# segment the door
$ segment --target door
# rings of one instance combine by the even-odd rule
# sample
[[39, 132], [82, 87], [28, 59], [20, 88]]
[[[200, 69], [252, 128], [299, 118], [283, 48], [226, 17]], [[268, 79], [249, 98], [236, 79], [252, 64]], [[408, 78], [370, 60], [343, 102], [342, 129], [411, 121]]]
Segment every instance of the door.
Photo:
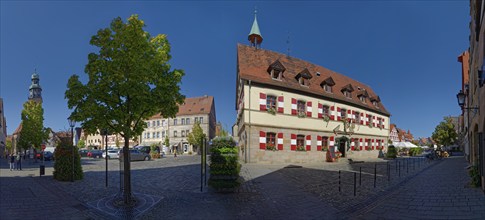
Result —
[[338, 148], [342, 155], [341, 157], [345, 157], [346, 155], [346, 150], [345, 146], [346, 142], [345, 140], [341, 140], [339, 144], [339, 148]]

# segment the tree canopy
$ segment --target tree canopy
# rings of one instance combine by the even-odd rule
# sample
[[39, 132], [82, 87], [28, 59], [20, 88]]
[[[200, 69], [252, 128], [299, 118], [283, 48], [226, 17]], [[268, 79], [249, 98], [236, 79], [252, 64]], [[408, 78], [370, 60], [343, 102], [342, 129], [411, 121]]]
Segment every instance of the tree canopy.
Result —
[[[83, 84], [78, 75], [72, 75], [68, 81], [67, 89], [65, 93], [69, 109], [74, 109], [70, 116], [75, 120], [81, 122], [83, 128], [89, 135], [108, 128], [112, 133], [121, 135], [124, 139], [124, 145], [123, 158], [129, 158], [128, 150], [130, 138], [140, 135], [146, 127], [145, 120], [154, 115], [160, 113], [164, 118], [174, 117], [178, 111], [178, 105], [183, 103], [185, 97], [181, 94], [179, 85], [184, 74], [183, 70], [172, 69], [168, 62], [171, 58], [170, 53], [170, 46], [166, 35], [160, 34], [154, 37], [144, 30], [145, 24], [137, 15], [131, 15], [125, 24], [120, 17], [114, 19], [109, 28], [101, 29], [90, 39], [90, 44], [97, 47], [100, 51], [88, 54], [88, 63], [85, 67], [85, 72], [88, 76], [88, 82]], [[130, 164], [129, 159], [124, 159], [124, 189], [123, 194], [124, 204], [132, 204], [131, 191]]]
[[206, 137], [206, 134], [204, 134], [203, 130], [200, 126], [200, 124], [199, 122], [195, 122], [193, 126], [192, 130], [193, 131], [188, 134], [188, 141], [191, 145], [198, 146], [202, 146], [203, 142], [202, 138]]
[[451, 118], [449, 117], [444, 117], [443, 121], [442, 121], [436, 126], [435, 130], [432, 135], [432, 139], [439, 145], [437, 146], [448, 146], [454, 144], [457, 138], [457, 134], [455, 130], [454, 125]]
[[24, 108], [21, 114], [21, 120], [22, 128], [19, 135], [18, 147], [22, 149], [27, 149], [33, 146], [40, 151], [41, 144], [48, 139], [48, 130], [43, 126], [44, 118], [43, 116], [44, 112], [41, 103], [34, 101], [30, 100], [25, 102], [23, 106]]

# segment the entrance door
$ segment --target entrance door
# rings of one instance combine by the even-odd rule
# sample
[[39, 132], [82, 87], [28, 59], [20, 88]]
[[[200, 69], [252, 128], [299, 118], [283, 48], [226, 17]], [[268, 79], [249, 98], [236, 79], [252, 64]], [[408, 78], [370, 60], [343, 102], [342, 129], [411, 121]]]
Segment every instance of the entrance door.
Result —
[[341, 157], [345, 157], [346, 155], [346, 149], [345, 144], [346, 144], [345, 140], [341, 140], [339, 144], [339, 148], [338, 148], [342, 155]]

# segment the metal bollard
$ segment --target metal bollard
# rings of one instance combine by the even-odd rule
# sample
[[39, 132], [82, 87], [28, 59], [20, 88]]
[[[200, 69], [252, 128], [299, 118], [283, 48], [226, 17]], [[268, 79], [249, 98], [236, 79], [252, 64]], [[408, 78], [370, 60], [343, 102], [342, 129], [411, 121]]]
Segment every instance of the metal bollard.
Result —
[[339, 174], [338, 178], [339, 182], [338, 181], [339, 185], [339, 192], [341, 192], [341, 172], [339, 169]]

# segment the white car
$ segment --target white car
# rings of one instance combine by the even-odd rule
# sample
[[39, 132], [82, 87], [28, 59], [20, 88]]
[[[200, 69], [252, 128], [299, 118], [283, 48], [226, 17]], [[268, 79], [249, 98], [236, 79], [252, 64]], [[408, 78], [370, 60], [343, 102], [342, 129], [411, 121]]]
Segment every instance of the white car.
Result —
[[[108, 159], [112, 159], [113, 158], [117, 159], [119, 158], [118, 151], [116, 150], [108, 150]], [[105, 158], [106, 158], [106, 151], [103, 151], [102, 157]]]

